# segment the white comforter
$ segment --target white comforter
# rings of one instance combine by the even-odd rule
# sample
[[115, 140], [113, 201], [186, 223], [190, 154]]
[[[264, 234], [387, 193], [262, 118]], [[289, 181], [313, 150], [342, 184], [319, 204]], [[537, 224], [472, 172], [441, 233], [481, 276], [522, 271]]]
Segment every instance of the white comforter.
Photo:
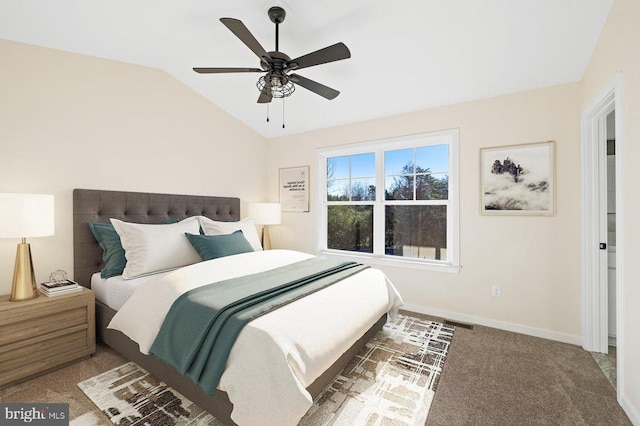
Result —
[[[402, 301], [397, 291], [380, 270], [367, 269], [353, 276], [254, 320], [246, 326], [240, 334], [230, 354], [218, 388], [227, 393], [234, 407], [231, 417], [238, 425], [296, 425], [312, 404], [312, 399], [306, 388], [386, 312], [395, 314]], [[173, 301], [183, 293], [196, 287], [244, 275], [265, 271], [313, 257], [307, 254], [285, 250], [271, 250], [254, 252], [221, 258], [181, 268], [158, 279], [141, 284], [114, 317], [108, 327], [124, 333], [139, 345], [141, 352], [147, 354]]]

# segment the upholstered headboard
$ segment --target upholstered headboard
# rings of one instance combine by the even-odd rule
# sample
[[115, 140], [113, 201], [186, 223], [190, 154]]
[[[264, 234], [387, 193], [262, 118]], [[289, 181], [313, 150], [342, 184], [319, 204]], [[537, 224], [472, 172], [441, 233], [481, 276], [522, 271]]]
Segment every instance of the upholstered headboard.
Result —
[[103, 222], [108, 223], [110, 218], [114, 218], [129, 222], [159, 224], [171, 219], [180, 220], [190, 216], [202, 215], [218, 221], [236, 221], [240, 219], [240, 198], [182, 195], [129, 192], [82, 189], [73, 189], [73, 232], [74, 254], [74, 279], [83, 286], [90, 287], [91, 275], [102, 269], [102, 251], [95, 239], [88, 225], [91, 222]]

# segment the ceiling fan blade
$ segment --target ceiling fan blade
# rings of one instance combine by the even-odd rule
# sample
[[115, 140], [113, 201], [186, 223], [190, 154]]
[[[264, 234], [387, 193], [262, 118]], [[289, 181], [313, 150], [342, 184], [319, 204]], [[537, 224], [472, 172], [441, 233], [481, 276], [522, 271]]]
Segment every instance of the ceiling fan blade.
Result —
[[272, 100], [272, 95], [266, 86], [262, 89], [262, 90], [257, 102], [258, 103], [270, 103]]
[[300, 69], [317, 65], [336, 61], [346, 59], [351, 57], [350, 51], [344, 43], [340, 42], [340, 43], [335, 44], [300, 57], [288, 61], [287, 66], [292, 69]]
[[212, 73], [231, 73], [252, 72], [264, 72], [264, 70], [256, 68], [192, 68], [195, 72], [203, 74]]
[[331, 100], [337, 97], [341, 93], [336, 90], [312, 80], [295, 74], [290, 74], [289, 78], [292, 82], [309, 90], [327, 99]]
[[247, 28], [240, 20], [232, 18], [221, 18], [220, 21], [260, 58], [264, 58], [271, 59], [268, 54]]

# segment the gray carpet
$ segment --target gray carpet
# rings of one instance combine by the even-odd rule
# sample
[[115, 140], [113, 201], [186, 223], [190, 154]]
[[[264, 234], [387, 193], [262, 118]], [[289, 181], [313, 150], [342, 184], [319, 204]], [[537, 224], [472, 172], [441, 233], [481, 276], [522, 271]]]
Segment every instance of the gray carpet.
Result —
[[81, 422], [82, 426], [89, 425], [112, 426], [111, 423], [83, 393], [76, 385], [81, 382], [124, 363], [126, 359], [108, 347], [98, 343], [96, 355], [66, 367], [0, 391], [0, 402], [41, 403], [69, 403], [69, 415], [72, 420], [84, 414], [93, 412], [97, 422]]
[[454, 337], [427, 422], [427, 426], [446, 425], [601, 425], [632, 425], [616, 401], [616, 392], [589, 353], [576, 346], [476, 325], [472, 331], [457, 326]]
[[[615, 390], [606, 379], [589, 353], [584, 351], [580, 347], [488, 328], [478, 326], [472, 331], [457, 327], [427, 421], [428, 426], [441, 425], [631, 425], [616, 401]], [[112, 425], [109, 421], [80, 390], [76, 384], [80, 382], [124, 363], [125, 359], [103, 345], [99, 345], [97, 354], [89, 359], [22, 384], [0, 391], [0, 402], [70, 402], [70, 417], [74, 418], [93, 411], [100, 425]]]

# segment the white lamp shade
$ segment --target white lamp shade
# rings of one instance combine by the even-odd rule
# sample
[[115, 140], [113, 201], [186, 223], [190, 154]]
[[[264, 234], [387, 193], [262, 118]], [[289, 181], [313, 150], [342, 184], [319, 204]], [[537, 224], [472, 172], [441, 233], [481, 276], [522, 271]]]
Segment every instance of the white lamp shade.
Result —
[[281, 207], [279, 203], [250, 203], [248, 207], [249, 215], [254, 221], [255, 225], [276, 225], [281, 223]]
[[54, 196], [42, 194], [22, 194], [4, 193], [0, 195], [0, 238], [14, 238], [41, 237], [54, 235]]

